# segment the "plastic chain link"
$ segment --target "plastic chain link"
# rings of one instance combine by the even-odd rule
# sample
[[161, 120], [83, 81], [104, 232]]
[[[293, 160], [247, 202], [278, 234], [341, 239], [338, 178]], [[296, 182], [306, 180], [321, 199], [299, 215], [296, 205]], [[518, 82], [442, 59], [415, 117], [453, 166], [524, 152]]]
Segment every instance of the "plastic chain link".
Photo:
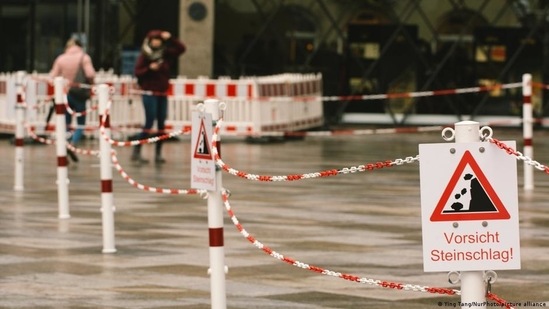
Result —
[[[99, 156], [99, 151], [97, 150], [86, 149], [78, 148], [73, 145], [67, 142], [66, 147], [66, 148], [74, 152], [79, 154], [95, 156]], [[39, 136], [34, 132], [30, 126], [27, 126], [27, 132], [29, 136], [30, 137], [36, 141], [47, 145], [55, 145], [56, 141], [51, 139], [47, 139]]]
[[[325, 275], [335, 277], [346, 280], [359, 283], [372, 285], [390, 289], [431, 293], [435, 294], [452, 295], [461, 295], [461, 291], [456, 289], [443, 288], [401, 283], [361, 277], [354, 275], [346, 274], [326, 269], [298, 261], [277, 252], [262, 243], [251, 235], [242, 225], [237, 218], [229, 202], [229, 193], [225, 188], [222, 192], [222, 199], [227, 212], [231, 220], [239, 232], [251, 243], [256, 247], [274, 258], [281, 261], [296, 267], [308, 270]], [[507, 308], [513, 308], [504, 300], [491, 292], [486, 294], [488, 298]]]
[[538, 162], [534, 160], [527, 156], [525, 156], [520, 152], [514, 149], [513, 149], [509, 146], [498, 140], [493, 138], [488, 138], [487, 140], [492, 143], [494, 144], [501, 149], [506, 151], [508, 154], [513, 155], [515, 156], [517, 160], [519, 160], [523, 161], [527, 164], [532, 166], [539, 170], [544, 172], [549, 175], [549, 167]]
[[207, 198], [207, 190], [191, 189], [180, 189], [162, 188], [158, 188], [145, 185], [139, 183], [129, 176], [123, 169], [119, 162], [114, 149], [111, 153], [112, 162], [114, 166], [121, 176], [131, 185], [141, 190], [156, 193], [166, 194], [181, 195], [192, 195], [197, 194], [204, 198]]
[[[404, 159], [397, 159], [393, 161], [389, 160], [385, 161], [350, 167], [341, 168], [303, 174], [287, 175], [262, 175], [252, 174], [234, 169], [230, 167], [220, 158], [216, 143], [217, 142], [213, 142], [211, 146], [213, 155], [217, 165], [223, 170], [232, 175], [246, 179], [256, 181], [274, 182], [279, 181], [292, 181], [316, 178], [334, 176], [345, 174], [351, 174], [359, 172], [371, 171], [376, 169], [380, 169], [386, 167], [391, 167], [397, 165], [402, 165], [405, 163], [411, 163], [419, 161], [419, 156], [411, 157], [407, 157]], [[222, 119], [220, 119], [216, 124], [213, 136], [212, 141], [217, 141]]]
[[[185, 129], [172, 132], [158, 136], [151, 137], [146, 139], [139, 140], [125, 141], [117, 141], [106, 135], [104, 125], [103, 125], [105, 117], [108, 115], [110, 110], [107, 108], [104, 113], [101, 117], [101, 125], [99, 129], [102, 137], [113, 146], [122, 147], [128, 147], [140, 145], [145, 144], [150, 144], [155, 143], [159, 141], [165, 140], [185, 134], [190, 134], [190, 129]], [[109, 107], [112, 101], [109, 101]]]

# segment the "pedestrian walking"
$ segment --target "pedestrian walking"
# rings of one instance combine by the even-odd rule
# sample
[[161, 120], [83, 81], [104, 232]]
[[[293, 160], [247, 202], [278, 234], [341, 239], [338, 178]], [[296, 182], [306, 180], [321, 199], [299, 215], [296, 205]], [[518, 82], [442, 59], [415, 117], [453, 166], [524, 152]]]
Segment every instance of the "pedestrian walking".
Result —
[[[85, 113], [87, 100], [89, 99], [91, 91], [90, 84], [93, 84], [96, 72], [90, 56], [84, 50], [81, 43], [78, 39], [73, 37], [69, 39], [66, 43], [64, 52], [55, 59], [49, 74], [50, 78], [63, 77], [69, 84], [69, 90], [67, 93], [67, 99], [69, 107], [76, 113], [81, 113], [76, 119], [77, 126], [72, 132], [70, 143], [74, 145], [78, 144], [82, 137], [86, 121], [86, 117]], [[72, 116], [68, 111], [65, 115], [67, 130], [71, 130]], [[73, 160], [78, 161], [76, 155], [70, 153]]]

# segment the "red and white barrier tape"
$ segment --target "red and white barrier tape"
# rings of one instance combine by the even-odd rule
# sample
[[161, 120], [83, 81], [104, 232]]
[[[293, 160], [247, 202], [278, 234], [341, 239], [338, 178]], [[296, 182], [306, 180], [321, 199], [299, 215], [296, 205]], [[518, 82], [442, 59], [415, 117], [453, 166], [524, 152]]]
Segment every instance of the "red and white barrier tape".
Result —
[[144, 185], [139, 183], [132, 178], [125, 172], [120, 164], [115, 151], [111, 151], [111, 156], [113, 164], [121, 176], [131, 185], [141, 190], [156, 193], [178, 195], [187, 195], [198, 194], [205, 198], [207, 197], [207, 190], [189, 189], [180, 189], [164, 188], [160, 188]]
[[[283, 255], [271, 249], [252, 236], [242, 225], [237, 218], [229, 202], [229, 195], [227, 190], [222, 190], [222, 197], [224, 205], [231, 220], [239, 232], [251, 243], [256, 247], [277, 260], [281, 261], [296, 267], [312, 271], [317, 273], [342, 279], [354, 282], [372, 285], [385, 288], [407, 291], [424, 292], [447, 295], [461, 295], [461, 291], [456, 289], [443, 288], [401, 283], [375, 279], [360, 277], [355, 275], [347, 274], [326, 269], [316, 266], [301, 262], [292, 258]], [[486, 295], [490, 299], [507, 308], [512, 308], [507, 302], [491, 292]]]
[[[359, 136], [362, 135], [389, 134], [418, 133], [441, 131], [446, 127], [453, 127], [452, 123], [447, 125], [422, 126], [414, 127], [398, 127], [390, 128], [368, 129], [329, 130], [323, 131], [297, 131], [275, 132], [264, 132], [252, 134], [246, 134], [249, 135], [263, 136], [286, 137], [328, 137], [332, 136], [355, 135]], [[487, 126], [494, 125], [518, 125], [522, 124], [522, 119], [518, 118], [516, 119], [505, 119], [487, 122], [483, 124]], [[247, 135], [243, 133], [237, 133], [237, 135]], [[540, 122], [538, 119], [536, 122]]]
[[359, 136], [364, 135], [389, 134], [412, 133], [417, 133], [439, 131], [444, 130], [444, 126], [426, 126], [422, 127], [404, 127], [390, 128], [368, 129], [346, 129], [336, 130], [314, 131], [270, 131], [258, 133], [223, 133], [223, 135], [249, 136], [260, 137], [258, 136], [273, 137], [329, 137], [334, 136], [355, 135]]
[[534, 82], [532, 84], [533, 89], [534, 88], [541, 88], [545, 90], [549, 90], [549, 85], [547, 84], [540, 83]]
[[379, 100], [386, 99], [411, 98], [447, 95], [462, 94], [484, 92], [499, 89], [509, 89], [522, 87], [522, 82], [517, 82], [518, 83], [501, 84], [490, 86], [483, 86], [452, 89], [446, 89], [426, 91], [399, 93], [378, 94], [364, 95], [335, 96], [322, 97], [322, 100], [327, 101], [340, 101], [363, 100]]

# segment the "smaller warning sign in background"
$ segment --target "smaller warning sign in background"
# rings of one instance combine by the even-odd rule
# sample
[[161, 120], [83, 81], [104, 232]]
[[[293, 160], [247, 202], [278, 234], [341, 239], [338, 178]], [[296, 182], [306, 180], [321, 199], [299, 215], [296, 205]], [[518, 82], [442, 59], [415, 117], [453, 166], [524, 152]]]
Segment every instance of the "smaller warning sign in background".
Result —
[[197, 189], [212, 190], [210, 191], [216, 190], [216, 184], [215, 163], [211, 148], [211, 140], [213, 132], [212, 123], [212, 116], [208, 113], [193, 112], [192, 118], [191, 151], [191, 187]]
[[[461, 143], [423, 144], [419, 145], [422, 225], [424, 271], [462, 271], [520, 269], [520, 246], [518, 213], [517, 174], [516, 159], [491, 143], [479, 142], [475, 143]], [[515, 149], [515, 141], [503, 142]]]

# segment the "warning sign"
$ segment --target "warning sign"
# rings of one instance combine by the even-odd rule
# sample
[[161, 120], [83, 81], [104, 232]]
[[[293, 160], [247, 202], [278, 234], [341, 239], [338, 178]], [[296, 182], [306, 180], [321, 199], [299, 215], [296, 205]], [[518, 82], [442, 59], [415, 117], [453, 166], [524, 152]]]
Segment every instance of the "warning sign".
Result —
[[510, 216], [490, 183], [473, 157], [470, 151], [466, 150], [462, 158], [458, 164], [450, 180], [430, 218], [431, 221], [451, 221], [474, 220], [509, 219]]
[[197, 159], [213, 160], [213, 158], [210, 149], [210, 144], [208, 140], [208, 135], [206, 129], [205, 130], [204, 118], [199, 120], [200, 122], [196, 144], [194, 148], [194, 153], [193, 157]]
[[[424, 271], [458, 271], [510, 269], [520, 269], [520, 248], [518, 218], [518, 204], [516, 159], [490, 143], [480, 142], [476, 143], [465, 143], [423, 144], [419, 146], [423, 249]], [[504, 142], [514, 148], [515, 142]]]
[[212, 116], [208, 113], [193, 112], [192, 118], [191, 151], [191, 187], [197, 189], [212, 190], [210, 191], [216, 190], [216, 175], [215, 162], [212, 153], [210, 140], [213, 134], [212, 121]]

